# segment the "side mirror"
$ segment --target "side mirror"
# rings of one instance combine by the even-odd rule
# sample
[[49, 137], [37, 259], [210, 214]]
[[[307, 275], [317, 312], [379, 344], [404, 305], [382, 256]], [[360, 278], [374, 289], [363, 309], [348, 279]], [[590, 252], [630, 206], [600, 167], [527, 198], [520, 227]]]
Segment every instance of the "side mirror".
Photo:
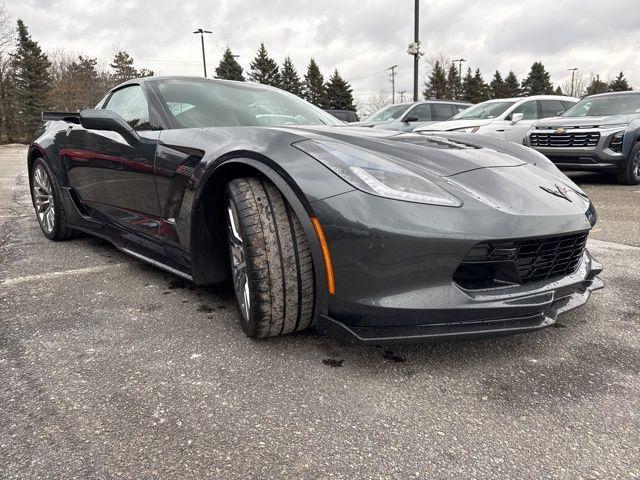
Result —
[[134, 144], [140, 141], [140, 136], [127, 122], [114, 112], [106, 109], [87, 109], [80, 112], [80, 125], [86, 129], [93, 130], [99, 130], [112, 131], [118, 133], [130, 144]]
[[518, 123], [519, 122], [523, 119], [524, 115], [523, 113], [513, 113], [511, 117], [511, 123], [514, 124]]
[[409, 117], [404, 117], [406, 118], [402, 121], [405, 123], [416, 122], [420, 120], [417, 117], [413, 116], [407, 116]]

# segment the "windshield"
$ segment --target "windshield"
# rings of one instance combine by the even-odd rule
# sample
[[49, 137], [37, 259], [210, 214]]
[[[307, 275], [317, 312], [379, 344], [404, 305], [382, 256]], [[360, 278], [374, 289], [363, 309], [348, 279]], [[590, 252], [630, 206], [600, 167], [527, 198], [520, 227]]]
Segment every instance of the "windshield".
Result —
[[470, 107], [453, 117], [451, 120], [478, 119], [492, 119], [499, 116], [515, 103], [515, 101], [498, 101], [494, 102], [484, 102]]
[[412, 104], [397, 104], [388, 106], [378, 111], [369, 117], [366, 121], [380, 121], [395, 120], [401, 117], [405, 110]]
[[640, 95], [632, 94], [623, 94], [621, 95], [610, 95], [586, 98], [576, 104], [562, 115], [564, 117], [601, 116], [633, 114], [640, 113]]
[[188, 80], [177, 79], [160, 81], [156, 85], [159, 96], [180, 126], [187, 128], [210, 127], [251, 126], [308, 125], [345, 125], [339, 120], [300, 98], [286, 92], [257, 85], [226, 83], [203, 80]]

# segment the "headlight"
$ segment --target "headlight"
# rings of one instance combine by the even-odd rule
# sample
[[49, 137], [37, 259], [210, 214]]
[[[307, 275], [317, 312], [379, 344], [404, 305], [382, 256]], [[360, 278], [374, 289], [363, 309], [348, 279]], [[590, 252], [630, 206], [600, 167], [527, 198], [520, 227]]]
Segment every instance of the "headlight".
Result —
[[622, 152], [623, 143], [624, 135], [625, 131], [623, 130], [612, 135], [609, 145], [609, 148], [614, 151], [620, 153]]
[[457, 129], [450, 130], [456, 132], [475, 133], [480, 129], [480, 126], [477, 126], [473, 127], [468, 127]]
[[367, 193], [386, 198], [418, 203], [451, 207], [460, 207], [464, 203], [436, 184], [389, 160], [363, 149], [339, 142], [306, 140], [292, 144], [293, 146], [318, 160], [352, 186]]

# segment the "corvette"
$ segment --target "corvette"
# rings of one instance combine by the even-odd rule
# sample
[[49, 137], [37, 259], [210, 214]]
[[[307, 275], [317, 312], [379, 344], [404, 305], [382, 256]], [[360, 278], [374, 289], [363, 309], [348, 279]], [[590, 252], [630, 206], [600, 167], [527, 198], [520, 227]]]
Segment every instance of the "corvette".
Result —
[[542, 155], [526, 147], [490, 137], [461, 133], [416, 134], [350, 127], [303, 100], [275, 88], [247, 83], [186, 77], [152, 77], [128, 81], [108, 92], [96, 107], [78, 113], [44, 112], [44, 131], [30, 146], [27, 160], [33, 204], [40, 229], [50, 240], [64, 240], [83, 232], [106, 239], [123, 251], [201, 286], [232, 281], [244, 330], [249, 337], [269, 337], [315, 326], [321, 332], [355, 342], [378, 343], [478, 337], [533, 331], [553, 324], [559, 314], [585, 303], [592, 292], [604, 285], [597, 275], [603, 269], [586, 248], [586, 237], [596, 221], [596, 213], [585, 193]]

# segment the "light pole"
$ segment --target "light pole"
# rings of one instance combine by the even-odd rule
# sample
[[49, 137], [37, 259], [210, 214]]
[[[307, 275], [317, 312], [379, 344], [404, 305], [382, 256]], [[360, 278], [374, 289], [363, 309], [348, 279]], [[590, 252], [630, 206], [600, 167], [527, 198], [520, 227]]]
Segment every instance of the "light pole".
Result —
[[400, 95], [400, 102], [403, 103], [404, 101], [404, 96], [406, 92], [406, 90], [403, 90], [398, 92]]
[[575, 71], [579, 70], [578, 69], [577, 67], [575, 67], [567, 69], [567, 71], [571, 71], [571, 92], [570, 96], [575, 96], [574, 87], [574, 79]]
[[414, 25], [414, 41], [416, 48], [416, 52], [414, 56], [414, 71], [413, 100], [414, 102], [418, 101], [418, 79], [419, 57], [420, 56], [419, 45], [419, 0], [415, 0]]
[[463, 58], [459, 58], [452, 61], [455, 64], [457, 61], [459, 64], [459, 82], [460, 96], [462, 93], [462, 63], [467, 61]]
[[205, 33], [210, 34], [213, 32], [207, 30], [203, 30], [201, 27], [193, 32], [195, 34], [200, 34], [201, 38], [202, 53], [203, 61], [204, 75], [205, 79], [207, 77], [206, 62], [204, 43], [204, 35]]
[[396, 73], [395, 70], [398, 66], [399, 65], [394, 65], [390, 67], [386, 70], [390, 70], [390, 76], [392, 87], [392, 104], [395, 104], [395, 77]]

